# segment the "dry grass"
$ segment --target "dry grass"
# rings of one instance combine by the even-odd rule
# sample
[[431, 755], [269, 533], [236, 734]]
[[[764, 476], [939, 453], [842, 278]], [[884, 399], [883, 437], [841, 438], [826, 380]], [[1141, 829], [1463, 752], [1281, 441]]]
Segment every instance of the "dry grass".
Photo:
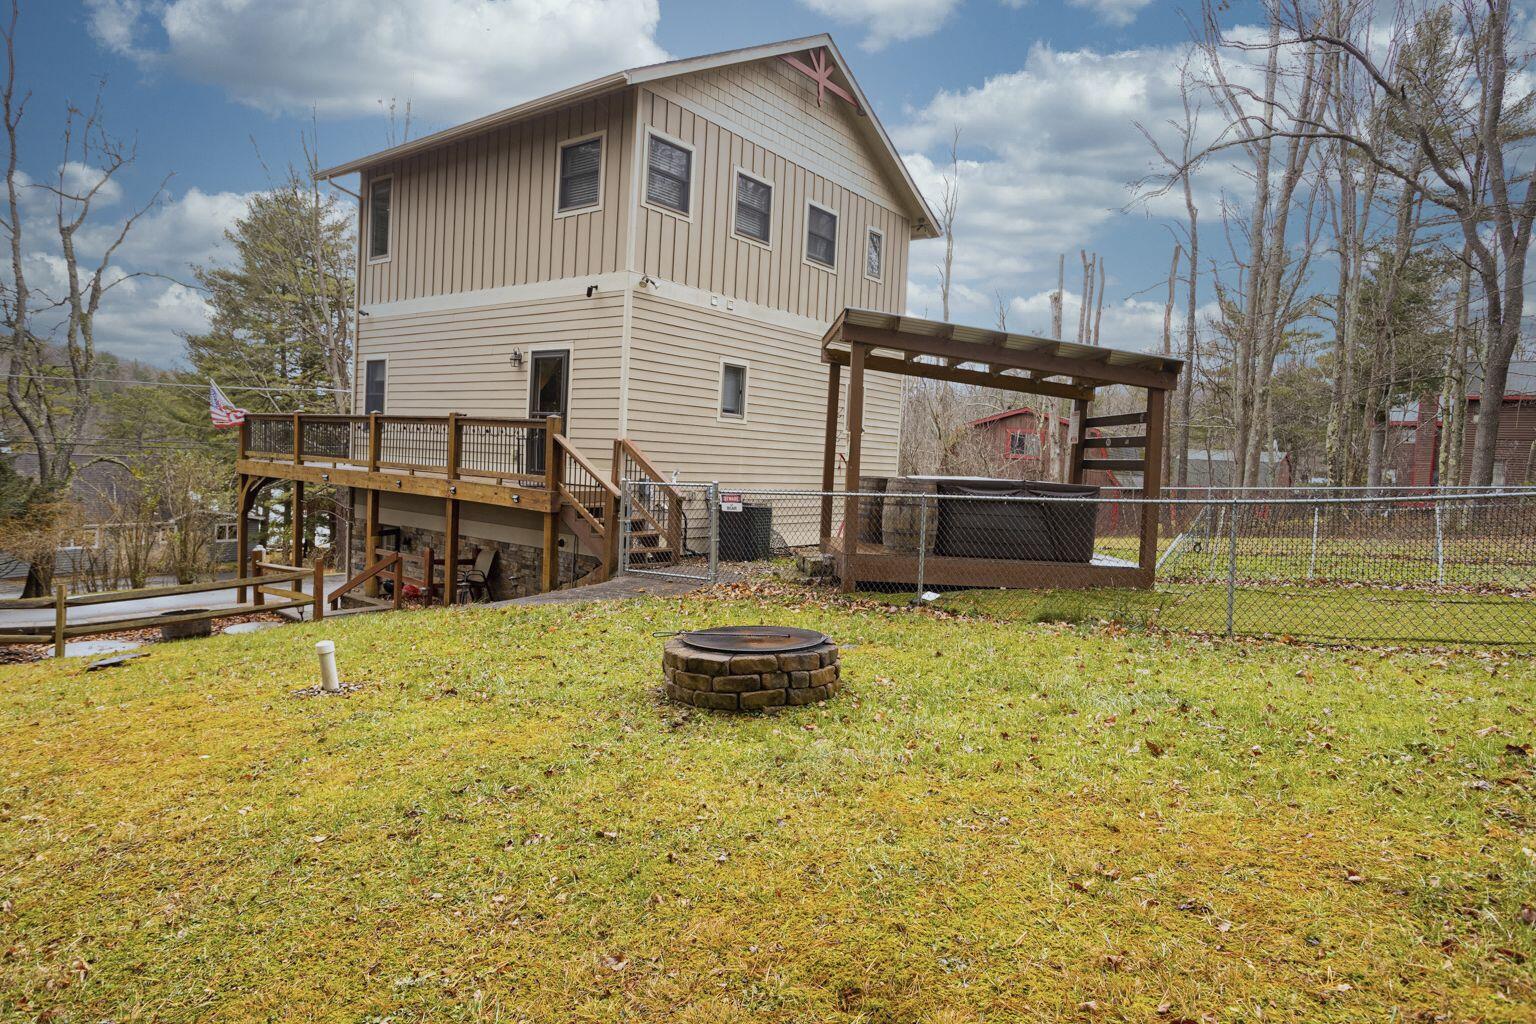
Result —
[[[596, 606], [391, 614], [162, 647], [124, 668], [86, 676], [77, 662], [0, 669], [0, 730], [7, 752], [0, 785], [0, 1019], [91, 1021], [923, 1021], [1532, 1021], [1536, 926], [1521, 921], [1536, 884], [1531, 742], [1536, 736], [1536, 667], [1527, 659], [1364, 654], [960, 620], [744, 595]], [[749, 718], [692, 713], [658, 702], [659, 629], [754, 619], [817, 626], [844, 643], [848, 691], [830, 706]], [[366, 686], [345, 698], [291, 697], [312, 681], [312, 642], [334, 637], [345, 677]]]

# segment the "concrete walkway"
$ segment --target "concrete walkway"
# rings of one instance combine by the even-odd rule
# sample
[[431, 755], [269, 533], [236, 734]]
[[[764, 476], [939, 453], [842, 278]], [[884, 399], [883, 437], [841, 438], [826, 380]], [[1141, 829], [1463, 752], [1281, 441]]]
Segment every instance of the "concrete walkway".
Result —
[[[242, 607], [238, 602], [235, 588], [221, 590], [150, 598], [70, 608], [67, 619], [71, 625], [151, 616], [176, 611]], [[55, 611], [50, 607], [28, 609], [0, 610], [0, 632], [16, 628], [53, 627]], [[326, 576], [326, 592], [331, 591], [346, 581], [345, 575], [337, 574]], [[285, 589], [293, 589], [294, 583], [280, 585]]]

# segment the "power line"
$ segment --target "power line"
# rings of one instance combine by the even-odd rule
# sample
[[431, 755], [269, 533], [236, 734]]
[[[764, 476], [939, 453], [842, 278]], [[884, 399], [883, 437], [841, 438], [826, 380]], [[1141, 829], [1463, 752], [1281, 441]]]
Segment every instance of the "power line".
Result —
[[[136, 386], [150, 386], [176, 388], [206, 391], [209, 385], [205, 384], [188, 384], [177, 382], [132, 380], [92, 377], [76, 378], [68, 376], [53, 376], [45, 374], [18, 374], [13, 375], [19, 378], [62, 382], [80, 380], [88, 382]], [[287, 393], [291, 392], [312, 393], [335, 393], [350, 394], [352, 389], [315, 386], [261, 387], [252, 387], [233, 385], [233, 390], [264, 393]]]

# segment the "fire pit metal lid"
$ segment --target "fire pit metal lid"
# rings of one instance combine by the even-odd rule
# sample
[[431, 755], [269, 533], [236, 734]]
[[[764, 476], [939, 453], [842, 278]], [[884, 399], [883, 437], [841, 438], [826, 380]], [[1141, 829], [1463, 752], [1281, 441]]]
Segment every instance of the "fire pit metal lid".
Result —
[[725, 653], [773, 653], [803, 650], [828, 642], [829, 637], [819, 632], [802, 628], [758, 625], [702, 629], [681, 634], [680, 639], [688, 645], [699, 649]]

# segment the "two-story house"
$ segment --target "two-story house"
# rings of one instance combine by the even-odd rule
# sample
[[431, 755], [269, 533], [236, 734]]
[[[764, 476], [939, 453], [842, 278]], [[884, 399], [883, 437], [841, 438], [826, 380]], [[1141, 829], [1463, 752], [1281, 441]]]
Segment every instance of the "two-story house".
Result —
[[[365, 486], [369, 527], [448, 547], [455, 536], [498, 545], [505, 593], [537, 589], [555, 545], [571, 556], [598, 557], [581, 531], [601, 518], [599, 497], [577, 501], [551, 540], [554, 512], [529, 495], [496, 503], [476, 502], [466, 489], [377, 479], [379, 467], [429, 472], [445, 455], [421, 456], [423, 446], [452, 450], [445, 477], [459, 479], [478, 456], [481, 479], [514, 486], [545, 471], [544, 441], [537, 430], [514, 437], [490, 421], [560, 418], [565, 458], [580, 476], [609, 479], [618, 437], [659, 477], [751, 487], [816, 487], [822, 479], [827, 378], [819, 344], [830, 323], [847, 307], [904, 312], [909, 240], [937, 236], [935, 219], [829, 35], [820, 35], [618, 72], [322, 171], [321, 179], [359, 178], [359, 268], [355, 411], [379, 416], [370, 443], [355, 432], [323, 482]], [[874, 375], [864, 394], [863, 464], [871, 474], [895, 473], [901, 414], [899, 377]], [[257, 450], [293, 448], [296, 467], [325, 446], [273, 422], [251, 442]], [[491, 466], [500, 448], [517, 449], [513, 465]], [[433, 418], [460, 415], [446, 440]], [[348, 476], [366, 459], [373, 479]]]

